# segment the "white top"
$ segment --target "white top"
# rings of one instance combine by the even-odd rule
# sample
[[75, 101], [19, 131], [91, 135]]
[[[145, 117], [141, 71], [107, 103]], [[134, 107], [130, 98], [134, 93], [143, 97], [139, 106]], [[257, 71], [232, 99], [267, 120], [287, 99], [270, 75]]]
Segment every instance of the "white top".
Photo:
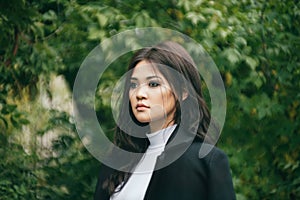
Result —
[[[176, 127], [176, 125], [174, 125], [150, 134], [146, 134], [150, 142], [150, 144], [146, 152], [137, 165], [133, 173], [130, 177], [125, 186], [119, 192], [115, 193], [111, 196], [110, 200], [143, 200], [154, 170], [157, 158], [164, 150], [166, 144], [169, 138]], [[119, 185], [117, 189], [120, 187]]]

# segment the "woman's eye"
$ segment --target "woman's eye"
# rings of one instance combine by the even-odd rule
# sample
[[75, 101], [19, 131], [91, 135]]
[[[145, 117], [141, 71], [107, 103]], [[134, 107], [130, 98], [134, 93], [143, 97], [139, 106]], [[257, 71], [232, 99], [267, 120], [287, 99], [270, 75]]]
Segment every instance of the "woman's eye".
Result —
[[160, 85], [158, 82], [150, 82], [149, 85], [149, 87], [156, 87]]
[[135, 83], [131, 82], [130, 85], [131, 90], [132, 89], [137, 88], [137, 83]]

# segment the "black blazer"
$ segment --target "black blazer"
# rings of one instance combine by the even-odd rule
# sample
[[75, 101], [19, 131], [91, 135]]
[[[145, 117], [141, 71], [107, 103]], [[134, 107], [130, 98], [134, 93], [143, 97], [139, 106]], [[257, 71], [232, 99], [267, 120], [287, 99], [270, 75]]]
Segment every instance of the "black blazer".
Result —
[[[179, 158], [166, 167], [154, 171], [144, 198], [146, 200], [227, 200], [231, 200], [236, 199], [231, 176], [228, 160], [224, 152], [216, 147], [210, 146], [212, 149], [208, 155], [203, 158], [199, 158], [199, 150], [202, 145], [208, 145], [195, 140]], [[103, 164], [100, 172], [95, 194], [94, 200], [109, 200], [109, 195], [107, 191], [102, 188], [102, 184], [106, 179], [114, 170], [104, 165]], [[156, 167], [167, 158], [179, 149], [178, 146], [174, 147], [165, 150], [162, 155], [158, 157]]]

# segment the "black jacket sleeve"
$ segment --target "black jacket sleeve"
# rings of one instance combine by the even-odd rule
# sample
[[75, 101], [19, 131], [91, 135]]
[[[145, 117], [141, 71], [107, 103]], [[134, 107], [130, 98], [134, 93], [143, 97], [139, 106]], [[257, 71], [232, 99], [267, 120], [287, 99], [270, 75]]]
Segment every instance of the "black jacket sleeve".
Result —
[[227, 157], [225, 153], [219, 149], [215, 148], [211, 153], [211, 156], [209, 156], [208, 179], [208, 199], [213, 200], [231, 200], [235, 199], [235, 195], [230, 171], [229, 164]]
[[96, 190], [94, 194], [94, 200], [109, 200], [110, 197], [109, 194], [107, 190], [103, 188], [103, 184], [108, 177], [113, 173], [113, 169], [112, 169], [108, 167], [103, 164], [102, 164], [100, 168], [100, 172], [98, 176], [98, 182], [97, 180]]

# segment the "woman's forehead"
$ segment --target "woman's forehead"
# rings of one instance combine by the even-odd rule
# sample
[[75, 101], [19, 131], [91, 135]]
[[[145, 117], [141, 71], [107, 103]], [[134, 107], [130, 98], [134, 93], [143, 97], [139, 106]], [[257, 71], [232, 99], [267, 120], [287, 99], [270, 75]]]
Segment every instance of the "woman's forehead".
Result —
[[143, 79], [144, 78], [146, 79], [148, 77], [159, 77], [164, 79], [165, 78], [158, 69], [156, 65], [147, 61], [143, 61], [145, 60], [141, 61], [131, 70], [133, 70], [132, 73], [131, 78]]

